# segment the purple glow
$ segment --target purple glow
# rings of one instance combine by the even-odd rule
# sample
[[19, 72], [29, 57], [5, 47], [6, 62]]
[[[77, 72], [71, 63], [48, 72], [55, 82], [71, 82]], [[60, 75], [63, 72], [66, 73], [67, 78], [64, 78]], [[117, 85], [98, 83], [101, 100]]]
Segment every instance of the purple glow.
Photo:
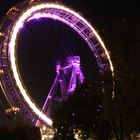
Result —
[[61, 68], [61, 66], [62, 65], [58, 64], [56, 66], [56, 72], [59, 73]]
[[[60, 102], [61, 101], [66, 100], [67, 98], [70, 94], [74, 93], [75, 90], [77, 85], [77, 80], [81, 85], [84, 81], [84, 76], [80, 68], [80, 56], [72, 56], [67, 58], [67, 65], [65, 67], [61, 67], [60, 63], [57, 63], [56, 68], [56, 77], [53, 83], [49, 93], [45, 102], [42, 108], [42, 109], [44, 112], [45, 110], [50, 117], [51, 111], [50, 105], [49, 107], [50, 102], [53, 102], [54, 98], [56, 99], [55, 100]], [[59, 85], [60, 85], [61, 89], [61, 94], [63, 96], [58, 99], [55, 98], [56, 94], [57, 94], [56, 92]], [[68, 79], [67, 77], [67, 73], [71, 73], [71, 75]], [[66, 84], [67, 83], [69, 84]]]
[[72, 57], [68, 57], [67, 62], [68, 65], [76, 65], [80, 66], [80, 57], [79, 56], [76, 56]]
[[58, 20], [59, 18], [57, 15], [53, 14], [52, 15], [44, 13], [36, 13], [30, 17], [27, 21], [28, 22], [32, 20], [37, 20], [43, 18], [51, 18], [55, 20]]
[[73, 28], [74, 26], [71, 22], [70, 26]]
[[32, 20], [38, 20], [43, 16], [38, 13], [37, 13], [33, 15], [26, 21], [28, 22]]

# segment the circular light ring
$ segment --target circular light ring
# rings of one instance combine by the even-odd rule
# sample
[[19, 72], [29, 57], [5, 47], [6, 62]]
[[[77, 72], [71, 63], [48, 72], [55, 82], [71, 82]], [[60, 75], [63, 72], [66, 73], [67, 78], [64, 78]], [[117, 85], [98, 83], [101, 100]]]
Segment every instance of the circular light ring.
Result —
[[[20, 29], [24, 24], [25, 23], [30, 21], [30, 20], [42, 17], [51, 18], [58, 20], [68, 25], [80, 34], [82, 38], [86, 41], [93, 53], [97, 61], [99, 68], [105, 71], [104, 65], [105, 66], [107, 66], [111, 72], [112, 76], [114, 76], [114, 72], [112, 63], [108, 52], [103, 42], [98, 34], [92, 26], [81, 16], [77, 13], [72, 10], [61, 5], [49, 3], [37, 3], [39, 4], [33, 6], [29, 6], [15, 21], [10, 33], [9, 39], [8, 50], [8, 60], [10, 63], [10, 67], [12, 71], [12, 76], [11, 73], [7, 69], [4, 71], [7, 71], [8, 78], [10, 82], [14, 79], [14, 81], [16, 85], [14, 89], [15, 89], [19, 92], [20, 96], [19, 97], [16, 93], [16, 97], [20, 98], [24, 98], [22, 100], [22, 105], [27, 105], [29, 108], [27, 112], [31, 112], [28, 114], [32, 114], [34, 115], [43, 122], [51, 126], [53, 124], [52, 123], [51, 119], [46, 116], [34, 103], [28, 95], [20, 79], [20, 78], [16, 64], [16, 50], [15, 50], [18, 33], [19, 33]], [[3, 82], [3, 84], [1, 85], [5, 87], [5, 91], [9, 87], [6, 87], [7, 84]], [[1, 78], [3, 80], [1, 81], [6, 81], [5, 80]], [[17, 100], [21, 101], [21, 99]], [[18, 103], [21, 104], [20, 102]]]

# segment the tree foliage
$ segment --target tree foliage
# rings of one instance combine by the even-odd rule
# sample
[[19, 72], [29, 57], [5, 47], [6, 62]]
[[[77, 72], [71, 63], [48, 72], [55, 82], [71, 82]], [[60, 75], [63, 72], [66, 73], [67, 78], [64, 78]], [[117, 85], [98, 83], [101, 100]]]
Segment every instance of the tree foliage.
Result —
[[140, 105], [139, 107], [140, 97], [139, 91], [140, 85], [139, 86], [140, 80], [140, 72], [139, 74], [140, 69], [138, 65], [139, 63], [139, 53], [140, 41], [139, 43], [140, 37], [140, 28], [139, 23], [134, 23], [134, 22], [122, 17], [119, 16], [113, 20], [112, 25], [110, 32], [106, 35], [107, 45], [110, 46], [111, 55], [114, 66], [115, 74], [115, 99], [113, 102], [112, 106], [113, 106], [112, 110], [113, 116], [113, 123], [116, 133], [117, 140], [118, 139], [123, 139], [123, 137], [129, 137], [131, 132], [136, 131], [140, 131], [140, 124], [139, 120], [140, 114]]
[[[130, 134], [136, 131], [140, 131], [140, 120], [139, 122], [140, 114], [140, 105], [139, 107], [140, 99], [139, 89], [140, 77], [139, 57], [140, 41], [140, 28], [139, 23], [134, 23], [126, 18], [118, 16], [111, 23], [110, 29], [108, 31], [108, 27], [104, 27], [100, 34], [103, 34], [104, 38], [109, 49], [111, 53], [111, 57], [113, 62], [115, 75], [114, 79], [115, 83], [115, 87], [114, 90], [115, 94], [115, 98], [111, 101], [110, 94], [111, 90], [105, 90], [108, 92], [105, 95], [100, 92], [101, 85], [96, 83], [90, 87], [89, 84], [83, 86], [77, 90], [75, 94], [71, 96], [68, 102], [62, 104], [58, 110], [54, 114], [54, 123], [56, 126], [64, 124], [67, 124], [67, 129], [69, 129], [72, 123], [78, 126], [83, 126], [87, 128], [92, 128], [92, 133], [96, 133], [96, 139], [104, 140], [110, 137], [116, 137], [117, 140], [121, 140], [125, 138], [130, 139]], [[101, 108], [100, 113], [96, 112], [100, 104]], [[105, 88], [109, 88], [106, 85]]]

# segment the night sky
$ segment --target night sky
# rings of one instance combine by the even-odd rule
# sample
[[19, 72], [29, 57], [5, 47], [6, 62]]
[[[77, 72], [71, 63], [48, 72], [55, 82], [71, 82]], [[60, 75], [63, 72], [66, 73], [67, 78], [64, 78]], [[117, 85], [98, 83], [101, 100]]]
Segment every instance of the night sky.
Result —
[[[57, 62], [61, 62], [64, 66], [67, 56], [72, 55], [80, 55], [81, 59], [82, 66], [82, 70], [86, 77], [87, 81], [91, 82], [91, 83], [95, 81], [98, 77], [98, 71], [96, 63], [94, 58], [91, 52], [84, 41], [79, 36], [75, 31], [71, 30], [68, 26], [56, 21], [50, 19], [48, 20], [42, 19], [37, 22], [33, 21], [29, 22], [22, 28], [19, 36], [17, 54], [19, 69], [23, 78], [23, 81], [28, 90], [30, 94], [40, 107], [44, 101], [53, 81], [55, 77], [55, 66]], [[128, 18], [131, 22], [139, 22], [139, 14], [137, 6], [137, 2], [136, 4], [135, 1], [128, 2], [130, 1], [123, 2], [123, 4], [121, 0], [117, 1], [106, 1], [102, 2], [102, 0], [72, 0], [68, 1], [64, 0], [59, 1], [69, 7], [80, 13], [98, 30], [102, 29], [111, 30], [112, 26], [111, 22], [116, 16], [120, 16]], [[0, 1], [0, 17], [1, 19], [8, 10], [8, 9], [22, 1], [20, 0], [5, 0], [4, 2]], [[4, 108], [0, 103], [0, 124], [5, 123], [4, 114]], [[5, 107], [5, 103], [6, 104], [3, 98], [2, 100]], [[90, 75], [87, 74], [90, 73]]]
[[66, 66], [66, 61], [67, 63], [68, 56], [80, 56], [81, 61], [81, 65], [83, 73], [85, 76], [85, 80], [89, 82], [89, 83], [93, 83], [98, 77], [98, 72], [96, 63], [92, 53], [88, 46], [82, 38], [73, 30], [68, 26], [58, 21], [51, 19], [41, 19], [38, 21], [34, 20], [29, 22], [30, 23], [25, 24], [24, 28], [22, 28], [19, 36], [17, 54], [19, 69], [23, 78], [23, 82], [31, 94], [32, 98], [33, 96], [35, 100], [39, 105], [43, 104], [41, 102], [45, 102], [45, 98], [46, 98], [52, 85], [56, 75], [56, 65], [57, 63], [61, 63], [62, 67]]

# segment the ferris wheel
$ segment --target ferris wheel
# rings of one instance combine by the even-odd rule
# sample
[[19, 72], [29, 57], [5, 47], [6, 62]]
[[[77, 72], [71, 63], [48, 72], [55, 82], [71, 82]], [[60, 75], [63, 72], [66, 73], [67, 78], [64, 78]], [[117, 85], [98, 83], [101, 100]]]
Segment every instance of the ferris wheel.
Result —
[[[109, 53], [106, 48], [102, 40], [96, 31], [88, 21], [79, 14], [72, 10], [62, 5], [54, 3], [50, 3], [42, 1], [33, 0], [31, 1], [27, 1], [23, 2], [16, 6], [12, 8], [7, 12], [6, 17], [2, 21], [0, 27], [0, 76], [1, 86], [3, 90], [5, 96], [7, 100], [11, 106], [16, 106], [20, 108], [20, 110], [24, 117], [32, 121], [37, 119], [36, 126], [38, 121], [46, 125], [51, 127], [53, 123], [51, 119], [51, 113], [52, 105], [54, 101], [61, 102], [65, 100], [72, 94], [73, 94], [76, 88], [77, 84], [81, 84], [84, 82], [85, 76], [81, 68], [81, 60], [80, 55], [73, 56], [67, 57], [64, 64], [56, 64], [56, 76], [43, 105], [39, 108], [34, 101], [28, 94], [28, 92], [22, 81], [17, 64], [16, 55], [16, 50], [19, 33], [21, 29], [24, 25], [32, 20], [37, 20], [41, 18], [48, 18], [57, 21], [61, 22], [66, 25], [77, 33], [85, 42], [88, 46], [93, 56], [96, 61], [98, 66], [98, 70], [102, 73], [109, 73], [111, 77], [114, 77], [114, 71], [112, 62]], [[60, 85], [61, 91], [61, 96], [56, 98], [56, 88]], [[70, 78], [66, 78], [66, 73], [71, 73]], [[114, 94], [112, 90], [112, 97]]]

